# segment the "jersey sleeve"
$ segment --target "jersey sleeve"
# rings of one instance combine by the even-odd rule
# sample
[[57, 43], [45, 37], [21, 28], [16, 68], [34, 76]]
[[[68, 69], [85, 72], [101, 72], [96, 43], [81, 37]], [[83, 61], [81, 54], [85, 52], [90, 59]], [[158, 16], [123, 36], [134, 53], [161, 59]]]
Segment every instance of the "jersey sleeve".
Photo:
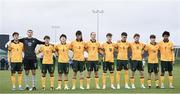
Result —
[[35, 39], [37, 44], [44, 44], [46, 43], [37, 39]]

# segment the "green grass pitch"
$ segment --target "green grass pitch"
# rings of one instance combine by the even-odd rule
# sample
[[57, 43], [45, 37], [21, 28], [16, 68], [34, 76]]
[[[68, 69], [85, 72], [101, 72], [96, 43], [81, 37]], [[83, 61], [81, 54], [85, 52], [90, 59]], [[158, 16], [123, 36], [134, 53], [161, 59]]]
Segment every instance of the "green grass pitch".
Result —
[[[121, 79], [121, 88], [118, 90], [112, 90], [110, 87], [110, 81], [108, 75], [107, 78], [107, 86], [106, 90], [102, 90], [102, 89], [99, 90], [95, 89], [94, 77], [94, 73], [93, 75], [92, 73], [91, 84], [90, 90], [80, 90], [79, 87], [79, 78], [77, 81], [77, 86], [76, 90], [56, 90], [50, 91], [50, 87], [49, 86], [50, 82], [48, 78], [49, 78], [49, 75], [47, 75], [46, 85], [46, 89], [45, 91], [41, 90], [41, 71], [39, 70], [37, 70], [36, 82], [37, 90], [35, 91], [25, 91], [27, 90], [21, 91], [17, 91], [19, 90], [13, 91], [11, 89], [12, 85], [11, 84], [10, 75], [10, 71], [0, 71], [0, 93], [169, 93], [167, 94], [174, 93], [180, 93], [180, 68], [180, 63], [179, 65], [177, 61], [176, 64], [174, 66], [174, 72], [173, 70], [174, 78], [174, 89], [169, 89], [168, 86], [168, 81], [167, 74], [166, 72], [165, 83], [165, 89], [157, 89], [156, 90], [155, 85], [153, 80], [152, 87], [150, 90], [149, 88], [143, 89], [140, 88], [140, 83], [138, 70], [136, 73], [137, 76], [134, 77], [136, 78], [135, 81], [136, 89], [125, 89], [124, 87], [124, 83], [123, 76], [124, 72], [122, 72]], [[145, 85], [147, 88], [147, 66], [145, 66]], [[57, 72], [57, 68], [56, 66], [55, 75], [55, 89], [57, 86], [57, 79], [58, 75]], [[71, 82], [72, 74], [72, 70], [70, 70], [69, 77], [69, 86], [71, 89]], [[102, 71], [99, 71], [99, 77], [100, 77], [99, 81], [101, 88], [102, 86], [102, 81], [101, 79]], [[86, 79], [84, 82], [84, 88], [86, 85]], [[85, 73], [84, 77], [85, 76], [87, 72], [85, 70], [84, 75]], [[102, 70], [101, 68], [100, 70]]]

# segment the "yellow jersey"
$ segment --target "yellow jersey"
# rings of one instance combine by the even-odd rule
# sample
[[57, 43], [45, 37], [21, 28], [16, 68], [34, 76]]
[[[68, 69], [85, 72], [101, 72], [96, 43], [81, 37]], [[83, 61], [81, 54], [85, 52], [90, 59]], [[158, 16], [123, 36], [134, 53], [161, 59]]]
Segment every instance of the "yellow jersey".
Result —
[[18, 43], [12, 42], [11, 42], [8, 47], [8, 60], [12, 63], [22, 63], [23, 55], [23, 46], [24, 48], [23, 43], [19, 42]]
[[58, 62], [61, 63], [68, 63], [69, 61], [69, 46], [71, 45], [67, 44], [59, 44], [55, 46], [55, 50], [57, 51], [58, 55]]
[[138, 42], [139, 43], [132, 42], [134, 43], [130, 43], [130, 47], [131, 49], [132, 55], [131, 59], [133, 60], [142, 61], [143, 49], [144, 51], [145, 44]]
[[148, 63], [158, 63], [158, 57], [159, 45], [157, 43], [155, 44], [150, 43], [145, 46], [145, 51], [149, 52], [148, 53]]
[[55, 50], [54, 51], [54, 46], [50, 45], [42, 45], [39, 50], [39, 53], [40, 51], [43, 55], [43, 59], [42, 64], [53, 64], [53, 54]]
[[82, 61], [86, 60], [84, 58], [85, 44], [83, 41], [76, 41], [76, 40], [72, 42], [71, 41], [70, 48], [73, 52], [73, 60]]
[[104, 60], [105, 62], [109, 62], [114, 63], [114, 56], [115, 44], [114, 43], [110, 43], [106, 42], [107, 43], [103, 43], [101, 48], [104, 50]]
[[116, 46], [118, 51], [118, 54], [117, 59], [120, 60], [128, 60], [128, 50], [130, 46], [131, 45], [127, 42], [125, 42], [119, 41], [121, 42], [117, 42]]
[[99, 50], [100, 46], [99, 42], [96, 42], [90, 41], [86, 43], [85, 46], [86, 49], [88, 53], [88, 57], [87, 60], [90, 61], [98, 61], [99, 60], [98, 57]]
[[161, 41], [159, 44], [159, 48], [161, 57], [161, 61], [174, 61], [174, 50], [173, 43], [169, 41], [167, 42]]

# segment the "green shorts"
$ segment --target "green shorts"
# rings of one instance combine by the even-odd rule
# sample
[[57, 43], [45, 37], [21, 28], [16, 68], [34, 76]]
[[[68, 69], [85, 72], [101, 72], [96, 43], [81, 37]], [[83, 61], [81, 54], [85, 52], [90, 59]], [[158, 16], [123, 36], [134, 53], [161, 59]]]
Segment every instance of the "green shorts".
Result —
[[11, 72], [14, 73], [20, 71], [24, 70], [23, 69], [23, 65], [22, 67], [23, 64], [20, 62], [17, 63], [13, 62], [11, 64]]
[[62, 73], [67, 74], [69, 73], [69, 63], [60, 63], [59, 61], [58, 66], [58, 73], [60, 74], [64, 74]]
[[169, 72], [173, 71], [173, 65], [172, 61], [161, 61], [161, 72], [163, 73], [167, 71]]
[[42, 73], [45, 74], [47, 73], [48, 70], [48, 73], [53, 74], [54, 72], [54, 64], [42, 64]]
[[108, 71], [106, 70], [113, 71], [114, 71], [114, 62], [103, 62], [103, 72], [106, 73]]
[[97, 71], [98, 71], [99, 66], [98, 61], [88, 61], [86, 64], [87, 71], [94, 71], [92, 70]]
[[151, 72], [158, 73], [159, 71], [159, 64], [157, 63], [148, 63], [148, 73], [153, 73]]
[[72, 67], [74, 72], [79, 72], [77, 71], [83, 72], [85, 69], [85, 65], [84, 61], [79, 61], [73, 60]]

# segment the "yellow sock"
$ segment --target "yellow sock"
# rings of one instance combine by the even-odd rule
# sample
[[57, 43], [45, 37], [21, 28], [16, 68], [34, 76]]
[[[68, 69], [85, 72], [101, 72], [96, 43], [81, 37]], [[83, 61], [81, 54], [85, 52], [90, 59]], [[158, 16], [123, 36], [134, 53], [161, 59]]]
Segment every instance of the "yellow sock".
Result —
[[76, 79], [72, 79], [73, 88], [74, 87], [76, 86]]
[[134, 77], [131, 77], [130, 81], [132, 85], [133, 83], [134, 85]]
[[62, 85], [62, 80], [58, 80], [58, 87], [61, 87]]
[[111, 84], [115, 85], [114, 84], [114, 73], [110, 73], [110, 78]]
[[16, 82], [16, 78], [15, 74], [12, 74], [11, 77], [11, 79], [13, 87], [15, 86]]
[[120, 84], [120, 71], [117, 71], [116, 74], [116, 83], [119, 84]]
[[129, 80], [129, 77], [128, 70], [125, 70], [124, 79], [125, 77], [125, 84], [128, 84]]
[[103, 73], [102, 76], [102, 84], [105, 85], [106, 85], [106, 73]]
[[95, 82], [96, 86], [99, 85], [99, 78], [97, 77], [95, 77]]
[[163, 84], [164, 84], [164, 76], [160, 76], [160, 83]]
[[144, 77], [140, 77], [140, 81], [143, 86], [144, 84]]
[[168, 79], [169, 77], [169, 84], [172, 85], [173, 81], [173, 76], [169, 76]]
[[50, 86], [53, 87], [54, 87], [54, 76], [50, 77]]
[[22, 86], [22, 74], [18, 74], [18, 82], [19, 86]]
[[67, 87], [68, 85], [68, 80], [64, 80], [64, 86]]
[[148, 82], [148, 86], [151, 86], [151, 79], [148, 79], [147, 84]]
[[91, 85], [90, 84], [90, 79], [91, 78], [87, 77], [87, 86]]
[[42, 87], [45, 87], [46, 77], [43, 77], [42, 75], [41, 79]]
[[80, 79], [80, 86], [84, 87], [83, 86], [83, 83], [84, 79]]

